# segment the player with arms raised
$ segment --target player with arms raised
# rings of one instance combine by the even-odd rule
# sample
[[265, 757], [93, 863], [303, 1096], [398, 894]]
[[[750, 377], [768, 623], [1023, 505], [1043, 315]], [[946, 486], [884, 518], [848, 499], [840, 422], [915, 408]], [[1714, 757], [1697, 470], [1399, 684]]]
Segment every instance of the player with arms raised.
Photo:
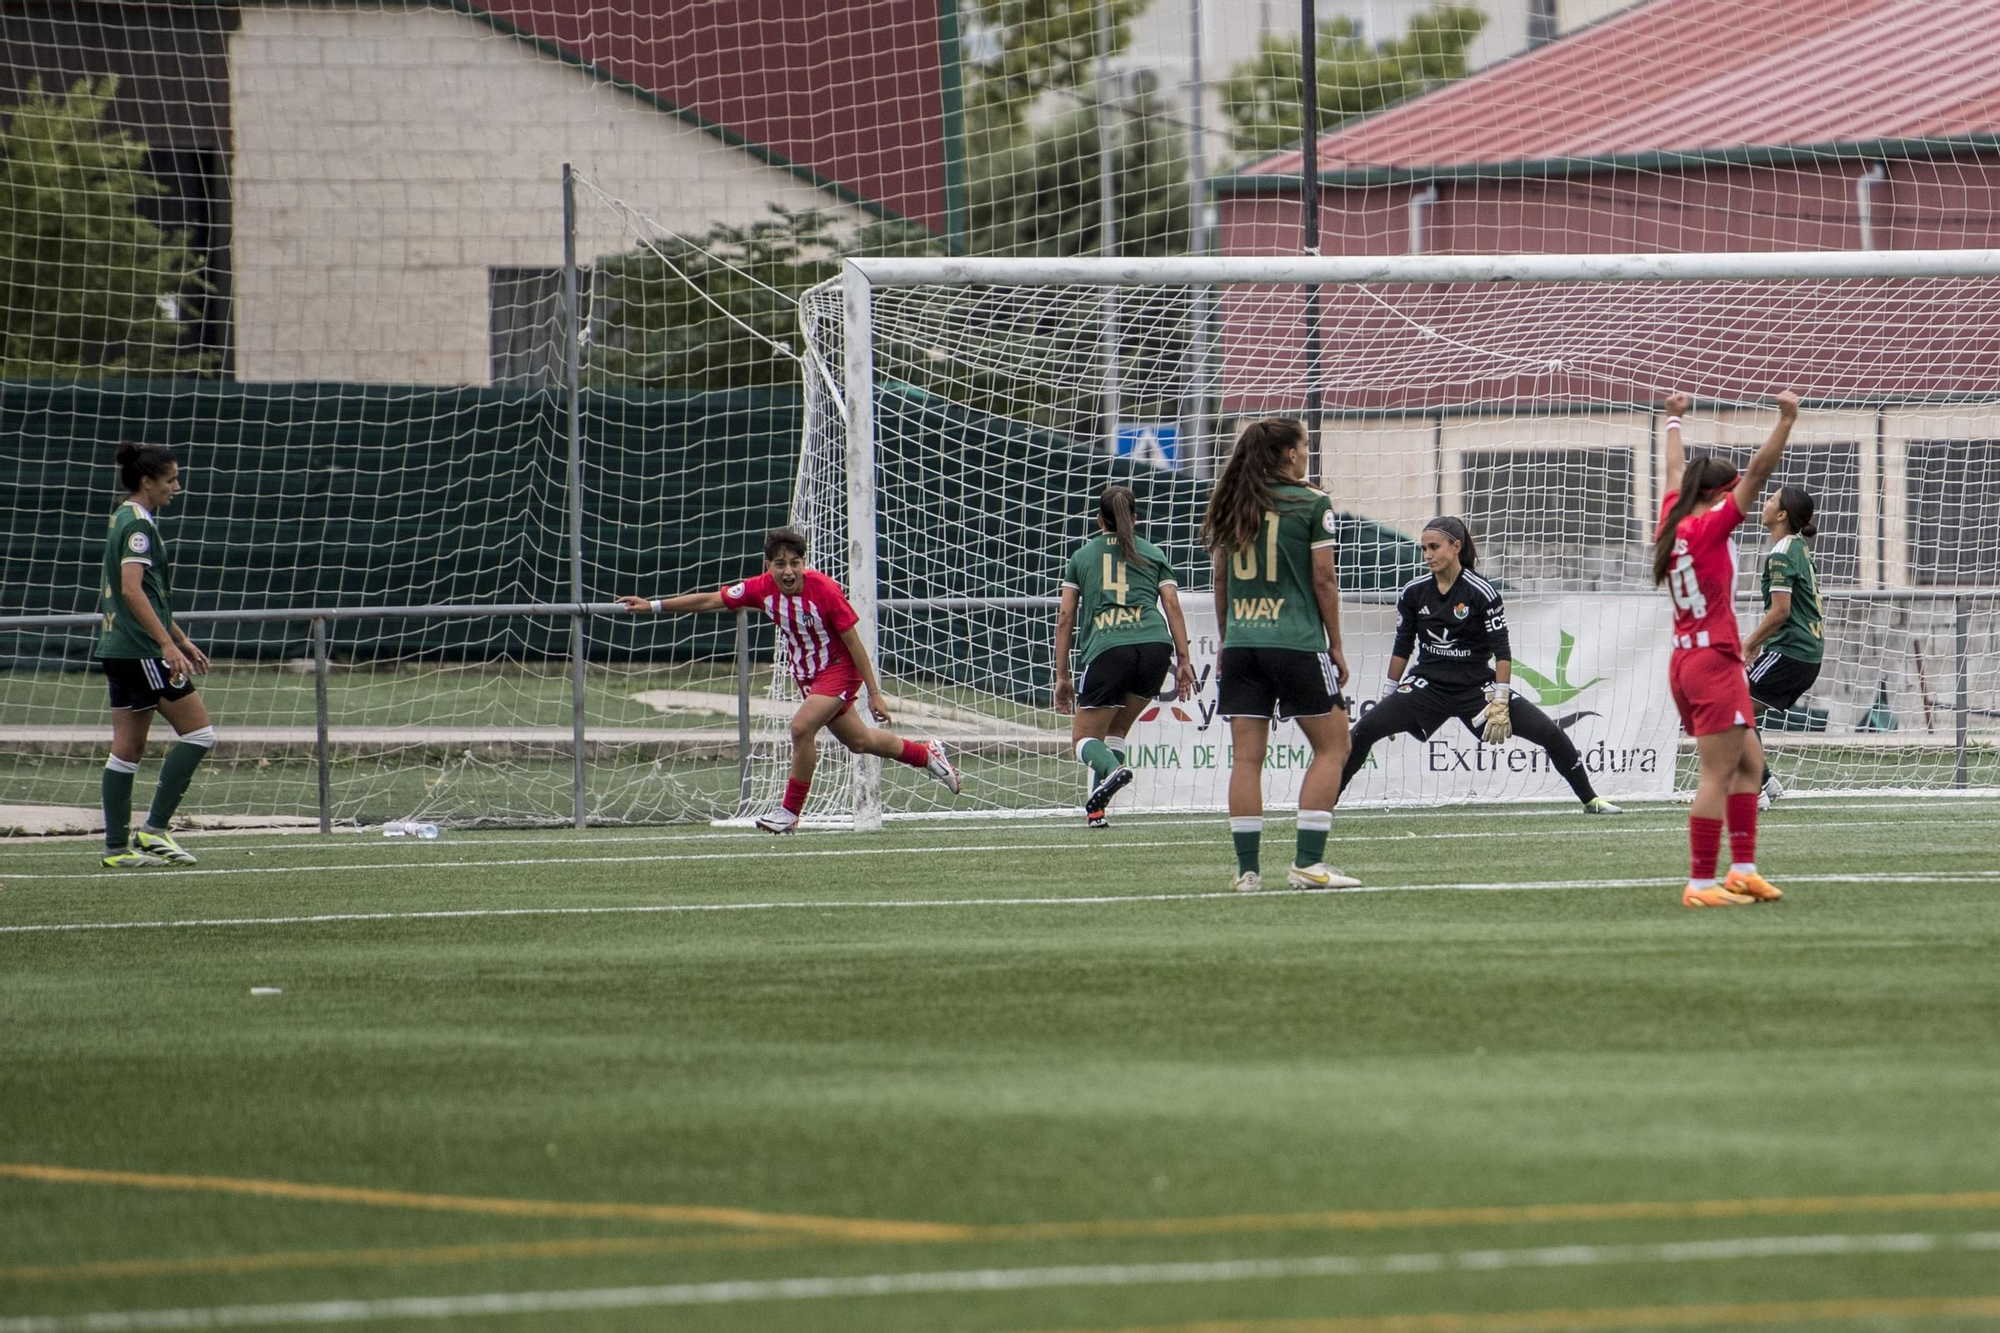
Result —
[[[1752, 725], [1754, 710], [1745, 674], [1742, 642], [1734, 610], [1736, 562], [1732, 538], [1780, 461], [1798, 412], [1798, 396], [1788, 390], [1775, 396], [1780, 420], [1741, 474], [1721, 458], [1686, 459], [1680, 428], [1690, 400], [1677, 392], [1665, 398], [1665, 466], [1668, 486], [1656, 535], [1652, 571], [1654, 583], [1668, 588], [1674, 611], [1670, 688], [1685, 730], [1696, 739], [1700, 777], [1689, 821], [1690, 878], [1681, 898], [1685, 907], [1733, 906], [1780, 899], [1783, 894], [1758, 873], [1755, 856], [1758, 797], [1763, 771], [1762, 749]], [[1731, 870], [1719, 886], [1714, 878], [1725, 815], [1731, 844]]]
[[1259, 891], [1263, 802], [1262, 769], [1273, 719], [1296, 720], [1314, 752], [1299, 791], [1296, 854], [1287, 882], [1293, 888], [1352, 888], [1360, 882], [1326, 865], [1323, 858], [1350, 738], [1341, 690], [1349, 676], [1341, 641], [1335, 514], [1326, 494], [1305, 484], [1311, 449], [1302, 422], [1276, 418], [1253, 421], [1243, 429], [1214, 487], [1201, 528], [1202, 543], [1212, 552], [1216, 614], [1223, 644], [1219, 658], [1219, 712], [1230, 721], [1232, 754], [1228, 804], [1238, 869], [1231, 886], [1239, 891]]
[[1589, 814], [1610, 816], [1622, 810], [1595, 793], [1580, 753], [1564, 731], [1535, 705], [1512, 697], [1510, 641], [1503, 601], [1498, 589], [1474, 571], [1477, 557], [1473, 536], [1460, 518], [1442, 515], [1425, 524], [1418, 543], [1430, 573], [1406, 586], [1398, 600], [1398, 624], [1383, 698], [1355, 725], [1341, 783], [1344, 792], [1378, 740], [1404, 732], [1427, 740], [1454, 717], [1487, 744], [1500, 745], [1515, 735], [1543, 748]]
[[[1071, 738], [1078, 757], [1093, 773], [1093, 785], [1084, 805], [1088, 828], [1108, 828], [1106, 809], [1111, 798], [1134, 778], [1122, 755], [1126, 733], [1141, 711], [1155, 700], [1172, 666], [1179, 699], [1191, 697], [1195, 684], [1185, 622], [1177, 596], [1178, 579], [1161, 549], [1136, 535], [1136, 501], [1130, 488], [1113, 484], [1105, 489], [1099, 501], [1098, 532], [1072, 556], [1064, 576], [1054, 642], [1055, 705], [1058, 713], [1075, 711]], [[1081, 611], [1081, 693], [1071, 682], [1069, 664], [1072, 637]], [[1177, 667], [1169, 661], [1169, 646], [1179, 658]]]
[[652, 600], [632, 595], [617, 598], [627, 611], [666, 613], [718, 611], [758, 606], [777, 624], [794, 677], [803, 698], [789, 726], [793, 750], [788, 784], [781, 808], [756, 818], [756, 827], [775, 834], [792, 833], [799, 824], [816, 766], [818, 733], [825, 728], [852, 753], [888, 758], [925, 771], [958, 795], [962, 782], [939, 741], [906, 741], [889, 731], [869, 727], [851, 710], [862, 689], [867, 690], [871, 715], [886, 726], [892, 719], [871, 661], [857, 631], [858, 617], [836, 582], [806, 565], [806, 541], [797, 531], [783, 528], [771, 531], [764, 540], [765, 573], [720, 590]]

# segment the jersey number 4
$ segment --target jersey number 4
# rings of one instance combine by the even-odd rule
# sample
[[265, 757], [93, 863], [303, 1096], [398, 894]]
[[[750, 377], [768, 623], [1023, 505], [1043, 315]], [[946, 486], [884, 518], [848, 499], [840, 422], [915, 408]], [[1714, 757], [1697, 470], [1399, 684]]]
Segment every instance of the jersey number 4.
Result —
[[1114, 594], [1117, 605], [1126, 606], [1129, 588], [1127, 563], [1117, 560], [1107, 551], [1102, 557], [1102, 568], [1101, 581], [1104, 591]]
[[1683, 555], [1669, 570], [1667, 582], [1671, 599], [1675, 606], [1688, 612], [1698, 620], [1707, 615], [1707, 601], [1700, 588], [1691, 555]]
[[[1278, 569], [1278, 541], [1280, 517], [1276, 511], [1264, 511], [1265, 544], [1265, 570], [1262, 581], [1276, 581]], [[1259, 581], [1256, 545], [1250, 544], [1232, 553], [1230, 572], [1232, 578], [1250, 581]]]

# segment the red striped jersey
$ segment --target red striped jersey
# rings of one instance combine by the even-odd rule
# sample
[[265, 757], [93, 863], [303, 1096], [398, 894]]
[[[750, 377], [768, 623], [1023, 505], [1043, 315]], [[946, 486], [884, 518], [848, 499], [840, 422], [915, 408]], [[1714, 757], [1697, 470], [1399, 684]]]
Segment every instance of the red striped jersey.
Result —
[[[1666, 583], [1674, 608], [1674, 643], [1680, 648], [1709, 647], [1724, 649], [1740, 659], [1743, 648], [1733, 604], [1737, 576], [1736, 557], [1731, 535], [1744, 519], [1731, 489], [1712, 504], [1682, 519], [1677, 527], [1673, 558]], [[1660, 515], [1661, 526], [1678, 498], [1678, 490], [1665, 496]]]
[[760, 605], [778, 627], [793, 676], [802, 684], [808, 684], [827, 669], [840, 664], [854, 665], [852, 657], [839, 635], [859, 622], [839, 585], [819, 571], [807, 569], [799, 593], [786, 595], [768, 573], [725, 587], [720, 595], [725, 606], [731, 609]]

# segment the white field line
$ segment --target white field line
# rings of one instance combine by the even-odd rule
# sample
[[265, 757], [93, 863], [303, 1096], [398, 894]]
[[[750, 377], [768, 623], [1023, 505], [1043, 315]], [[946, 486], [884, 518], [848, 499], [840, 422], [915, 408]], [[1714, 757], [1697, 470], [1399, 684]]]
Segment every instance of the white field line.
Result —
[[1222, 1261], [955, 1270], [707, 1282], [634, 1287], [485, 1293], [0, 1318], [0, 1333], [140, 1333], [147, 1330], [227, 1328], [255, 1325], [348, 1323], [394, 1319], [445, 1319], [471, 1316], [717, 1305], [916, 1294], [1009, 1292], [1051, 1289], [1482, 1272], [1778, 1258], [2000, 1251], [2000, 1232], [1959, 1233], [1834, 1234], [1698, 1240], [1649, 1244], [1587, 1245], [1356, 1256], [1340, 1255]]
[[[1345, 889], [1277, 890], [1253, 894], [1230, 891], [1042, 897], [973, 897], [953, 899], [785, 900], [738, 902], [667, 903], [557, 907], [479, 908], [334, 913], [259, 917], [0, 925], [0, 935], [49, 933], [303, 925], [362, 922], [750, 912], [983, 908], [1073, 908], [1155, 903], [1222, 901], [1282, 901], [1303, 897], [1412, 892], [1498, 892], [1631, 889], [1671, 890], [1679, 880], [1648, 878], [1398, 884]], [[1915, 886], [1990, 883], [2000, 879], [2000, 871], [1970, 871], [1961, 873], [1847, 874], [1784, 876], [1785, 884], [1845, 884], [1869, 886]]]
[[[565, 864], [600, 860], [618, 862], [674, 858], [628, 857], [618, 849], [639, 845], [682, 844], [713, 839], [738, 843], [740, 851], [707, 854], [713, 859], [798, 855], [876, 855], [900, 851], [914, 854], [937, 849], [899, 843], [892, 847], [824, 848], [802, 853], [748, 850], [743, 844], [774, 845], [740, 831], [716, 834], [607, 837], [599, 840], [583, 836], [521, 839], [469, 838], [448, 840], [452, 848], [473, 848], [494, 852], [513, 847], [550, 845], [601, 848], [603, 855], [569, 858]], [[1542, 828], [1449, 833], [1406, 829], [1393, 833], [1343, 833], [1344, 822], [1337, 818], [1330, 845], [1335, 850], [1350, 844], [1474, 840], [1485, 842], [1600, 837], [1609, 832], [1669, 834], [1683, 831], [1685, 818], [1663, 824], [1620, 818], [1614, 828], [1578, 813], [1576, 827], [1557, 829]], [[1220, 846], [1219, 815], [1196, 836], [1156, 837], [1144, 842], [1110, 843], [1095, 837], [1083, 842], [1074, 827], [1019, 830], [1024, 833], [1047, 833], [1048, 839], [957, 850], [1040, 850], [1122, 847]], [[1939, 815], [1876, 820], [1822, 821], [1782, 830], [1795, 831], [1963, 824], [1962, 817]], [[341, 841], [305, 847], [296, 842], [256, 848], [228, 846], [223, 851], [278, 850], [320, 855], [350, 851], [388, 852], [379, 839], [364, 843]], [[273, 866], [169, 872], [178, 877], [195, 874], [280, 873], [330, 868], [322, 866]], [[2, 872], [12, 879], [102, 879], [101, 871], [44, 872]], [[433, 863], [404, 859], [345, 868], [408, 869], [461, 863]], [[74, 863], [81, 855], [73, 848], [19, 853], [23, 857], [56, 858]], [[974, 828], [960, 826], [935, 832], [995, 832], [993, 826]], [[546, 862], [522, 859], [462, 864], [541, 864]], [[405, 847], [423, 845], [406, 839]], [[1184, 828], [1183, 822], [1161, 827]], [[81, 854], [94, 860], [95, 850]], [[1779, 831], [1762, 825], [1766, 834]]]

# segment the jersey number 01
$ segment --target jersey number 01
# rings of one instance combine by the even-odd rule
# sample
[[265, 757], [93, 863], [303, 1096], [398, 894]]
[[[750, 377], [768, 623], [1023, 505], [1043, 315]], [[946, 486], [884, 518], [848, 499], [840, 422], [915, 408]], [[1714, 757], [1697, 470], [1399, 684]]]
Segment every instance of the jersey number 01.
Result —
[[[1264, 511], [1265, 543], [1265, 570], [1262, 581], [1275, 581], [1278, 573], [1278, 541], [1280, 517], [1276, 511]], [[1254, 543], [1232, 552], [1230, 570], [1231, 578], [1249, 581], [1259, 581], [1257, 554]]]

